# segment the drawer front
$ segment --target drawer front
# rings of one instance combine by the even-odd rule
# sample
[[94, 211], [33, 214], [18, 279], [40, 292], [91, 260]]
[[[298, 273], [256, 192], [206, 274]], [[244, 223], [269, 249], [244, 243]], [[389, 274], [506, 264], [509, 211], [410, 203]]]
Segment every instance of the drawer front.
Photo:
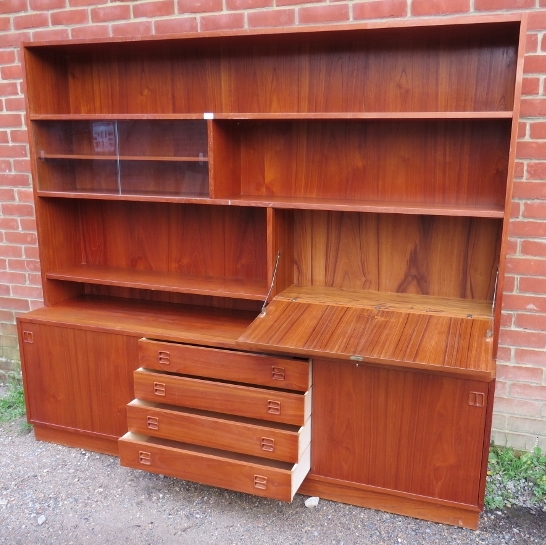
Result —
[[178, 409], [136, 400], [127, 405], [128, 428], [131, 432], [228, 451], [287, 462], [296, 463], [309, 444], [310, 438], [311, 418], [302, 428], [286, 426], [282, 424], [267, 426], [226, 415], [213, 415], [189, 409]]
[[311, 389], [304, 394], [278, 391], [239, 385], [164, 374], [140, 369], [134, 372], [134, 385], [135, 397], [139, 399], [154, 402], [198, 409], [212, 412], [232, 414], [245, 417], [284, 423], [299, 426], [303, 426], [311, 414]]
[[119, 451], [121, 465], [223, 488], [289, 502], [293, 497], [310, 468], [309, 447], [305, 452], [299, 463], [294, 465], [281, 462], [273, 462], [265, 460], [261, 463], [259, 459], [226, 453], [158, 439], [154, 439], [129, 432], [119, 440]]
[[286, 359], [263, 355], [170, 343], [141, 339], [139, 343], [139, 365], [144, 368], [237, 382], [267, 386], [298, 391], [306, 391], [311, 383], [311, 363], [307, 360], [298, 360]]

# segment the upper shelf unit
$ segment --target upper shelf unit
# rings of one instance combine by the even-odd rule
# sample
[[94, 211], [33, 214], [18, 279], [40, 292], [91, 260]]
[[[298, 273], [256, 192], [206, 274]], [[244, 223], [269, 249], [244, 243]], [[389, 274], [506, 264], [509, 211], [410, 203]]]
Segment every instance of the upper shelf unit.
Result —
[[[439, 26], [410, 26], [403, 28], [378, 28], [360, 27], [277, 33], [258, 35], [247, 31], [239, 35], [205, 34], [159, 40], [125, 41], [102, 43], [64, 43], [27, 46], [25, 59], [27, 69], [40, 77], [41, 85], [29, 89], [28, 100], [31, 119], [41, 115], [203, 115], [204, 111], [220, 115], [337, 115], [426, 112], [474, 112], [491, 117], [497, 111], [509, 117], [513, 109], [519, 22], [507, 18], [505, 22], [485, 20], [470, 25], [456, 22]], [[55, 89], [56, 93], [41, 93], [42, 86]]]

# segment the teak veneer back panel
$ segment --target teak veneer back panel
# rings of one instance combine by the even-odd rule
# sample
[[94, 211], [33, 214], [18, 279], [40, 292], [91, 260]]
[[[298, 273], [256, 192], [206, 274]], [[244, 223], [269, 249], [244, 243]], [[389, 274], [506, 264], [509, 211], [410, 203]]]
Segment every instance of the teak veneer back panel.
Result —
[[[27, 54], [34, 73], [41, 72], [44, 77], [44, 86], [30, 88], [29, 101], [31, 113], [69, 113], [76, 114], [117, 113], [290, 112], [425, 111], [510, 111], [513, 106], [519, 24], [513, 22], [495, 26], [487, 24], [437, 28], [433, 27], [363, 30], [256, 36], [209, 37], [207, 42], [198, 38], [160, 42], [144, 42], [140, 45], [121, 43], [106, 46], [78, 44], [72, 50], [77, 56], [54, 46]], [[50, 95], [58, 91], [62, 98], [56, 99]]]
[[81, 233], [82, 263], [86, 264], [216, 277], [266, 281], [266, 210], [238, 207], [183, 205], [160, 203], [82, 200], [79, 205]]
[[363, 121], [342, 121], [242, 122], [233, 128], [240, 133], [241, 195], [300, 197], [406, 202], [411, 203], [485, 205], [504, 206], [510, 138], [510, 120], [436, 121]]
[[304, 286], [320, 286], [418, 294], [467, 299], [492, 300], [500, 245], [501, 221], [492, 219], [387, 214], [349, 213], [318, 211], [297, 211], [294, 215], [294, 239], [295, 283]]

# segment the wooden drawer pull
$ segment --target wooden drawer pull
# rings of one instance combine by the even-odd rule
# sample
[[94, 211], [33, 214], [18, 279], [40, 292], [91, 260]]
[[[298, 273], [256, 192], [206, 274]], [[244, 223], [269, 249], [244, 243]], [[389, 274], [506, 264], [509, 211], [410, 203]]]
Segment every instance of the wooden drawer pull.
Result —
[[151, 465], [151, 455], [149, 452], [139, 451], [139, 462], [144, 465]]
[[26, 343], [33, 343], [33, 333], [30, 331], [23, 331], [23, 342]]
[[285, 379], [285, 368], [282, 367], [272, 366], [272, 379], [282, 381], [286, 380]]
[[170, 353], [167, 351], [158, 351], [158, 362], [163, 365], [169, 365], [170, 363]]
[[485, 394], [481, 392], [470, 392], [469, 399], [469, 406], [484, 407], [485, 405]]
[[267, 487], [267, 477], [258, 475], [254, 475], [254, 487], [260, 489], [265, 490]]
[[261, 449], [265, 451], [272, 452], [274, 452], [275, 449], [274, 444], [274, 439], [272, 438], [262, 437], [261, 440]]
[[280, 415], [281, 413], [281, 402], [278, 401], [268, 400], [268, 413], [276, 415]]
[[161, 396], [165, 396], [166, 394], [166, 388], [164, 383], [154, 382], [154, 388], [153, 390], [155, 395]]
[[158, 417], [151, 416], [147, 416], [147, 427], [150, 429], [154, 430], [158, 430], [159, 428], [159, 422]]

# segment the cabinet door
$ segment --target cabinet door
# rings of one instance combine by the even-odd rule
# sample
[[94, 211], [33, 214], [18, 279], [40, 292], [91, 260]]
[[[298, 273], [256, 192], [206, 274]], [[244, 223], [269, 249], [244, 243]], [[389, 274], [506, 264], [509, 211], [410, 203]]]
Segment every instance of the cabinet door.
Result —
[[314, 360], [313, 367], [314, 395], [313, 401], [312, 474], [477, 506], [485, 430], [488, 383], [421, 372], [382, 368], [374, 366], [339, 363]]
[[132, 372], [138, 365], [137, 337], [90, 331], [23, 322], [21, 324], [21, 340], [23, 368], [30, 421], [39, 424], [51, 424], [75, 431], [84, 431], [117, 438], [127, 432], [126, 404], [133, 399]]

